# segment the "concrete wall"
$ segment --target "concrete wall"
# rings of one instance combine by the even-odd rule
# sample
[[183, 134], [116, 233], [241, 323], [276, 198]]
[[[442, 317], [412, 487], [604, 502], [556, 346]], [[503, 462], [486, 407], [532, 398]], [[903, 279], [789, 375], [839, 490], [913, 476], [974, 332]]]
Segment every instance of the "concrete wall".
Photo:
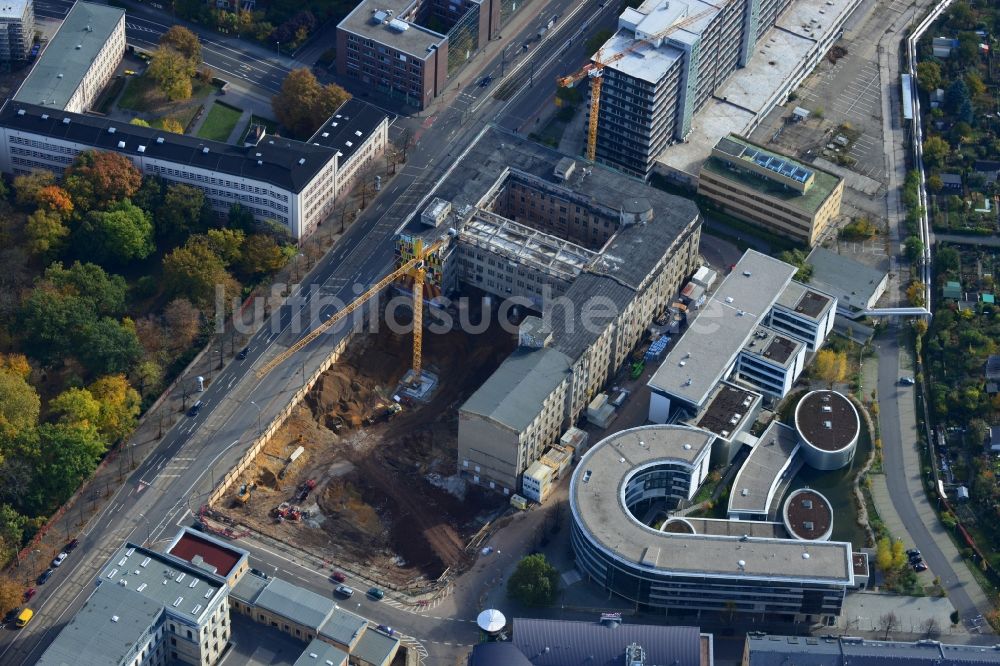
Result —
[[518, 433], [482, 416], [460, 411], [459, 416], [458, 447], [458, 464], [460, 474], [471, 481], [489, 487], [502, 491], [517, 492], [519, 476], [523, 470], [519, 468], [521, 445]]

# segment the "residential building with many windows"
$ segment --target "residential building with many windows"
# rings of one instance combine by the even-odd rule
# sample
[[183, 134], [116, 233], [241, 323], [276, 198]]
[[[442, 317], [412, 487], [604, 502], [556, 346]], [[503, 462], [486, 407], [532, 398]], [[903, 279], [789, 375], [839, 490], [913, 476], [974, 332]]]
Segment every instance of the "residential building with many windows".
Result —
[[75, 2], [56, 33], [42, 51], [31, 71], [13, 96], [16, 101], [46, 107], [51, 110], [83, 113], [89, 110], [114, 74], [124, 55], [126, 46], [125, 25], [125, 10], [87, 2]]
[[217, 214], [224, 217], [235, 203], [252, 213], [257, 220], [279, 222], [296, 239], [309, 235], [333, 210], [334, 204], [364, 165], [380, 157], [388, 141], [388, 116], [370, 105], [356, 100], [347, 101], [308, 143], [264, 135], [254, 144], [237, 146], [135, 125], [101, 117], [72, 113], [8, 99], [0, 110], [0, 171], [14, 175], [45, 169], [59, 176], [79, 153], [89, 150], [116, 151], [128, 157], [143, 175], [157, 176], [168, 182], [187, 184], [201, 189]]
[[25, 61], [29, 58], [34, 41], [35, 33], [35, 20], [33, 0], [9, 0], [0, 7], [0, 61], [9, 62]]

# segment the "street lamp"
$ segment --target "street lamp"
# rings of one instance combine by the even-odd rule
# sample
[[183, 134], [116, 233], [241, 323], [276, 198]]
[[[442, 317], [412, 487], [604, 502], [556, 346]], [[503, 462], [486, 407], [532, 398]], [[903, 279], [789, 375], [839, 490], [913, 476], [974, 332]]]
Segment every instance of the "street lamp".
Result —
[[138, 516], [145, 522], [146, 526], [147, 536], [145, 540], [142, 545], [150, 544], [151, 540], [151, 532], [150, 523], [148, 517], [143, 513], [139, 513]]
[[223, 353], [224, 342], [220, 347], [220, 348], [216, 350], [219, 354], [219, 363], [218, 368], [219, 370], [223, 369]]
[[249, 404], [253, 405], [258, 411], [258, 436], [260, 436], [262, 432], [261, 427], [261, 421], [262, 411], [260, 406], [256, 404], [252, 399]]

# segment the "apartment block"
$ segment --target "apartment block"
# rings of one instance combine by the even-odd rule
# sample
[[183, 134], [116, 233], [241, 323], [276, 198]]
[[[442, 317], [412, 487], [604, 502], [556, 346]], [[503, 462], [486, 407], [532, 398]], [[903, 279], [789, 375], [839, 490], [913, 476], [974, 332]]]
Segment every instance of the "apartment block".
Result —
[[76, 2], [68, 13], [56, 33], [45, 47], [28, 76], [14, 95], [15, 101], [46, 107], [51, 110], [83, 113], [89, 110], [114, 74], [125, 53], [125, 10], [86, 2]]
[[834, 174], [812, 166], [807, 166], [793, 158], [759, 146], [742, 137], [731, 134], [717, 143], [710, 157], [703, 165], [698, 179], [698, 193], [720, 209], [738, 218], [761, 227], [770, 232], [809, 246], [816, 244], [824, 231], [839, 215], [845, 180]]
[[35, 33], [35, 21], [33, 0], [10, 0], [0, 6], [0, 61], [7, 62], [23, 61], [28, 59], [33, 45]]
[[239, 146], [129, 124], [101, 117], [68, 112], [9, 99], [0, 108], [0, 171], [13, 175], [48, 169], [59, 176], [79, 153], [89, 150], [113, 151], [127, 156], [144, 175], [155, 175], [168, 182], [191, 185], [202, 190], [215, 211], [224, 217], [235, 203], [252, 213], [257, 221], [275, 221], [286, 228], [294, 239], [306, 237], [332, 212], [336, 201], [366, 164], [378, 159], [387, 144], [388, 116], [370, 105], [356, 100], [347, 101], [307, 143], [263, 135], [255, 143]]

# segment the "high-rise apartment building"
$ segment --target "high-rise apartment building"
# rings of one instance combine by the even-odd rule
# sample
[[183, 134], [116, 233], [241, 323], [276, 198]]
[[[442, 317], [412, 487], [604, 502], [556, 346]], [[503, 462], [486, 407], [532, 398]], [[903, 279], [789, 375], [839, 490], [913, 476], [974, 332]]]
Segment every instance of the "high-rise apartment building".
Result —
[[34, 10], [32, 0], [9, 0], [0, 5], [0, 61], [6, 62], [27, 60], [34, 40], [35, 24]]

